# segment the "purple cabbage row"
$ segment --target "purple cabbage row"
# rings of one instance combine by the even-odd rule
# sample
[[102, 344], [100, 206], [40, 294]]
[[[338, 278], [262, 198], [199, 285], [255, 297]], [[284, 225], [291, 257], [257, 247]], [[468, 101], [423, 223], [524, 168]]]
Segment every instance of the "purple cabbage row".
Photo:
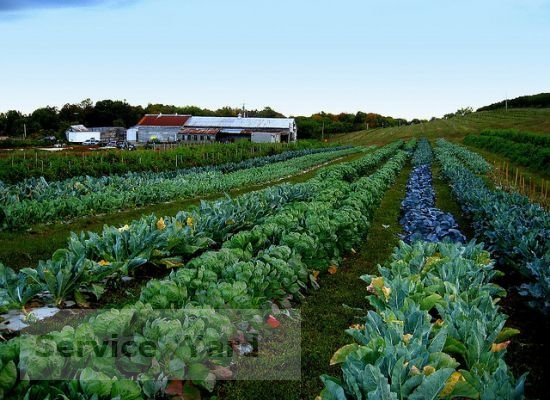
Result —
[[[435, 207], [435, 193], [432, 182], [431, 166], [431, 162], [414, 167], [407, 184], [407, 190], [405, 199], [401, 202], [401, 217], [399, 222], [403, 226], [404, 234], [400, 235], [406, 243], [410, 243], [420, 240], [431, 242], [449, 241], [465, 243], [467, 238], [458, 230], [458, 225], [452, 215], [441, 210]], [[428, 150], [431, 155], [431, 150], [429, 143], [425, 140], [421, 140], [416, 151], [425, 154]], [[432, 160], [430, 155], [427, 159]]]

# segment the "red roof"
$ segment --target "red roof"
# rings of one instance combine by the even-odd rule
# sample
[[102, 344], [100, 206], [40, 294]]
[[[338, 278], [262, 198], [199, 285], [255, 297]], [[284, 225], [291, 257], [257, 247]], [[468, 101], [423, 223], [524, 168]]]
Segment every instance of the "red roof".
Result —
[[192, 116], [188, 115], [173, 115], [153, 114], [155, 115], [148, 114], [143, 117], [138, 123], [137, 125], [144, 126], [162, 126], [179, 127], [184, 125], [187, 120]]

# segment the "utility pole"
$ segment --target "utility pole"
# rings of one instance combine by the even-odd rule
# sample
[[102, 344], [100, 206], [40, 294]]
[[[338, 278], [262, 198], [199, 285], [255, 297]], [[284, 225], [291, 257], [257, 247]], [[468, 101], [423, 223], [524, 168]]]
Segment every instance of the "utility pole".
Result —
[[325, 124], [323, 120], [322, 129], [322, 142], [324, 142], [324, 128]]
[[24, 139], [26, 139], [27, 134], [26, 123], [24, 123]]

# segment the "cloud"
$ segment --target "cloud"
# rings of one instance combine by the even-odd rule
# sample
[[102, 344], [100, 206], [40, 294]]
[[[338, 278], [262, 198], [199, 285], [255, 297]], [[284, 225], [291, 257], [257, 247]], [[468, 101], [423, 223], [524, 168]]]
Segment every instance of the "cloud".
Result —
[[111, 6], [122, 6], [137, 2], [139, 0], [0, 0], [0, 13], [11, 13], [28, 10], [33, 10], [51, 8], [68, 8], [87, 7], [104, 5]]

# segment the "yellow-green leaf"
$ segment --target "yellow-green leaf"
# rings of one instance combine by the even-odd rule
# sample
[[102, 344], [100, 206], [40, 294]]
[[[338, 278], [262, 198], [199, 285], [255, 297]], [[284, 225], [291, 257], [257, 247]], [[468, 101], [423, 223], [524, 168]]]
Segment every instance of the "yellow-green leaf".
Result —
[[503, 329], [502, 329], [500, 333], [498, 335], [495, 341], [495, 343], [501, 343], [507, 341], [512, 337], [517, 335], [521, 332], [517, 329], [507, 327]]
[[355, 351], [359, 349], [359, 345], [357, 344], [349, 344], [342, 347], [336, 351], [330, 361], [330, 365], [333, 365], [338, 364], [344, 362], [348, 355]]

